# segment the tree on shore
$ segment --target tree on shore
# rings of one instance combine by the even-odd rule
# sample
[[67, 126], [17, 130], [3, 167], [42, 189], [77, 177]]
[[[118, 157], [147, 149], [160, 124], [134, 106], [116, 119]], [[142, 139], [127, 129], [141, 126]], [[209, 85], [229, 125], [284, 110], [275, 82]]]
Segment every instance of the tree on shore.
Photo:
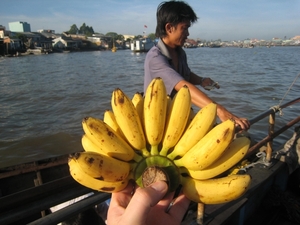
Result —
[[76, 24], [74, 24], [70, 27], [70, 31], [69, 29], [68, 33], [73, 34], [77, 34], [79, 29], [77, 28]]
[[79, 30], [79, 33], [82, 34], [86, 35], [87, 36], [92, 36], [94, 33], [94, 31], [92, 27], [88, 26], [87, 27], [85, 23], [83, 23]]
[[115, 38], [119, 35], [115, 32], [108, 32], [108, 34], [107, 32], [105, 36], [112, 37], [113, 39], [117, 39]]
[[125, 39], [123, 35], [119, 34], [118, 34], [115, 32], [107, 32], [105, 36], [111, 37], [115, 40], [124, 41], [124, 39]]
[[154, 33], [150, 33], [148, 36], [148, 39], [149, 37], [152, 41], [156, 39], [156, 35]]
[[73, 34], [84, 34], [86, 36], [92, 36], [94, 33], [94, 31], [92, 27], [88, 26], [87, 26], [84, 22], [78, 30], [78, 28], [76, 24], [74, 24], [71, 26], [69, 31], [68, 32], [68, 33]]

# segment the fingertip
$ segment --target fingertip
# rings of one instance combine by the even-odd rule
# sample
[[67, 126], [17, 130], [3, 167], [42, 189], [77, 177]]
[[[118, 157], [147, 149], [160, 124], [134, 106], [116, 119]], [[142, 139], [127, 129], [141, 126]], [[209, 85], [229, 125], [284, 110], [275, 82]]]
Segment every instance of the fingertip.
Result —
[[158, 181], [150, 185], [150, 187], [159, 192], [166, 193], [168, 189], [168, 186], [166, 182], [162, 181]]

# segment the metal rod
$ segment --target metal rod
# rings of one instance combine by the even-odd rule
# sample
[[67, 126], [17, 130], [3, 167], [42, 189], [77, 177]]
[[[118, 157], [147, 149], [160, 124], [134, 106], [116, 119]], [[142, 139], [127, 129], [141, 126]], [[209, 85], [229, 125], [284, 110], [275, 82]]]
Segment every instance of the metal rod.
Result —
[[280, 128], [280, 129], [275, 132], [274, 132], [272, 136], [267, 136], [259, 142], [254, 145], [249, 149], [248, 154], [249, 155], [251, 155], [256, 150], [263, 146], [266, 143], [272, 139], [273, 139], [289, 128], [295, 124], [300, 121], [300, 116], [298, 116], [298, 117], [293, 120], [292, 120], [284, 126]]
[[250, 124], [252, 125], [262, 119], [274, 112], [276, 113], [277, 112], [281, 109], [285, 108], [298, 102], [300, 102], [300, 97], [298, 98], [297, 98], [282, 105], [275, 108], [274, 107], [253, 118], [249, 120]]
[[95, 193], [95, 194], [71, 205], [62, 209], [52, 214], [50, 214], [44, 217], [34, 221], [26, 225], [50, 225], [57, 224], [65, 220], [66, 219], [66, 215], [69, 217], [73, 216], [92, 207], [93, 207], [98, 204], [105, 201], [109, 198], [110, 194], [104, 193], [98, 192], [100, 193]]

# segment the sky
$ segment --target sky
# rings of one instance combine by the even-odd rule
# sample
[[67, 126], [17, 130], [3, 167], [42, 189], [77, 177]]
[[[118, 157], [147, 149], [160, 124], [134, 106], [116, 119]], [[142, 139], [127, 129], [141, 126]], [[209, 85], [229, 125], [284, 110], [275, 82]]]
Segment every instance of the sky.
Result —
[[[69, 30], [74, 23], [79, 28], [84, 23], [88, 26], [92, 27], [95, 32], [105, 34], [109, 32], [114, 32], [124, 35], [138, 35], [155, 33], [156, 21], [156, 12], [157, 6], [163, 1], [159, 0], [56, 0], [49, 1], [34, 0], [14, 0], [13, 3], [10, 1], [1, 1], [0, 14], [0, 24], [9, 29], [8, 23], [19, 21], [30, 23], [31, 31], [36, 31], [40, 29], [48, 29], [55, 30], [56, 33], [61, 33]], [[193, 8], [199, 19], [189, 29], [190, 39], [215, 40], [221, 39], [222, 41], [241, 40], [256, 38], [260, 40], [270, 40], [273, 38], [285, 38], [289, 39], [300, 34], [300, 0], [185, 0]]]

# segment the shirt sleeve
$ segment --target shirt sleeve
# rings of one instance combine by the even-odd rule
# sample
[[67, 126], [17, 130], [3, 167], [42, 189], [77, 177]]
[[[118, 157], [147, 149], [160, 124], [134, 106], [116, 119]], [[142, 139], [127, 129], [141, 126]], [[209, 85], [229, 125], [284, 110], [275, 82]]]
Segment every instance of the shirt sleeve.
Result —
[[170, 65], [169, 60], [168, 58], [160, 53], [158, 49], [154, 48], [148, 52], [145, 60], [144, 69], [144, 91], [145, 93], [146, 89], [152, 80], [153, 79], [157, 77], [161, 77], [166, 85], [166, 89], [168, 94], [171, 95], [172, 92], [175, 86], [179, 81], [184, 80], [184, 79], [180, 74], [176, 72], [172, 66]]

